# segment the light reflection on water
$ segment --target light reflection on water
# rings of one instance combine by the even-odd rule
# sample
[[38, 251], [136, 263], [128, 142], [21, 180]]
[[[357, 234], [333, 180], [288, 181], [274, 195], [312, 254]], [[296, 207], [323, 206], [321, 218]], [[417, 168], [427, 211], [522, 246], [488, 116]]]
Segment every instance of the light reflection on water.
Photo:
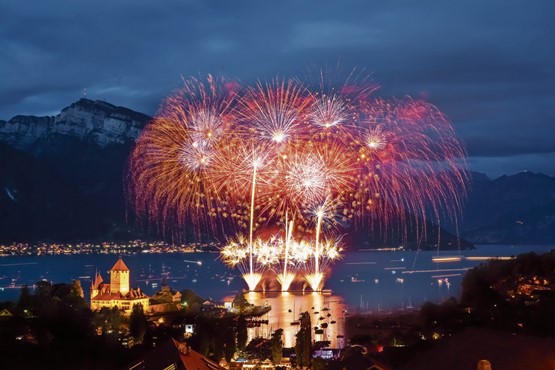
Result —
[[[466, 270], [483, 262], [490, 256], [512, 256], [531, 251], [543, 253], [553, 249], [554, 245], [524, 245], [520, 246], [502, 245], [482, 245], [471, 251], [386, 251], [366, 251], [345, 253], [342, 258], [328, 271], [324, 288], [328, 289], [352, 311], [357, 310], [377, 312], [387, 312], [411, 307], [418, 307], [426, 301], [439, 302], [452, 296], [459, 298], [463, 276]], [[152, 295], [166, 282], [175, 290], [192, 289], [203, 297], [217, 302], [247, 287], [238, 271], [229, 269], [220, 261], [216, 253], [174, 254], [140, 254], [124, 255], [124, 260], [131, 271], [130, 278], [132, 287], [139, 287], [148, 295]], [[75, 279], [80, 279], [87, 297], [92, 278], [97, 270], [101, 272], [105, 280], [109, 279], [107, 271], [116, 263], [118, 255], [68, 255], [12, 256], [0, 257], [0, 300], [17, 300], [22, 284], [32, 285], [42, 279], [57, 283], [68, 283]], [[304, 302], [310, 294], [290, 293], [294, 296], [298, 295], [303, 302], [294, 300], [297, 315], [302, 306], [305, 311], [310, 304]], [[277, 293], [267, 293], [264, 297], [277, 306], [280, 302]], [[287, 310], [292, 309], [290, 299], [284, 299], [282, 306]], [[284, 316], [287, 323], [292, 319], [282, 315], [277, 315], [281, 325]], [[267, 284], [268, 289], [278, 288]], [[273, 329], [278, 325], [272, 321]], [[330, 296], [323, 296], [327, 301]]]
[[[316, 341], [330, 341], [332, 347], [343, 347], [345, 338], [337, 338], [338, 335], [345, 336], [345, 312], [347, 308], [342, 297], [338, 296], [312, 292], [250, 292], [245, 294], [245, 298], [251, 303], [258, 305], [270, 304], [272, 309], [261, 319], [268, 320], [269, 324], [249, 329], [249, 340], [255, 337], [269, 338], [272, 332], [281, 327], [284, 331], [283, 339], [285, 347], [293, 347], [295, 343], [295, 336], [301, 325], [291, 325], [293, 321], [298, 321], [301, 313], [307, 311], [310, 315], [312, 330], [312, 338]], [[321, 334], [315, 334], [315, 326], [323, 330]], [[327, 324], [327, 328], [322, 328], [323, 323]], [[229, 301], [234, 297], [225, 297]]]

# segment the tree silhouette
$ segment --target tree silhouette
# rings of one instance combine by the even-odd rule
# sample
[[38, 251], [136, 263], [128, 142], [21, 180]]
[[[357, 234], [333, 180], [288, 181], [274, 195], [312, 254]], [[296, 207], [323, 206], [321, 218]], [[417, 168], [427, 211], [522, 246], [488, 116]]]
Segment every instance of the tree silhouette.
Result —
[[21, 291], [19, 299], [17, 305], [17, 310], [18, 314], [25, 316], [30, 316], [32, 313], [33, 299], [31, 295], [30, 291], [27, 285], [23, 285], [21, 289]]
[[232, 359], [235, 353], [237, 346], [237, 341], [236, 336], [237, 338], [236, 329], [232, 326], [228, 326], [224, 334], [225, 338], [224, 343], [225, 341], [225, 347], [224, 356], [227, 362], [229, 363]]
[[240, 351], [244, 350], [246, 346], [247, 338], [248, 340], [247, 329], [247, 325], [245, 317], [241, 314], [238, 318], [237, 329], [237, 346]]
[[146, 317], [144, 313], [143, 305], [139, 303], [133, 305], [132, 312], [130, 318], [130, 334], [134, 337], [137, 342], [142, 343], [145, 333], [146, 333], [147, 321]]
[[296, 354], [297, 364], [300, 366], [305, 366], [310, 367], [311, 355], [311, 332], [312, 328], [311, 323], [310, 316], [308, 312], [302, 312], [300, 320], [300, 328], [296, 335], [295, 354]]
[[281, 362], [282, 356], [283, 344], [282, 337], [283, 333], [283, 329], [278, 329], [272, 334], [271, 341], [272, 361], [274, 365], [278, 364]]

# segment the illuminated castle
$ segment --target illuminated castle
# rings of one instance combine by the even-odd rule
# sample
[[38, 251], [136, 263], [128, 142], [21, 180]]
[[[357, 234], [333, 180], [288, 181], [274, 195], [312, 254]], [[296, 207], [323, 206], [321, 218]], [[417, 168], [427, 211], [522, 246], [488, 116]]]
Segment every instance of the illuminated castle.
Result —
[[90, 293], [91, 310], [99, 310], [103, 307], [113, 308], [117, 307], [129, 314], [135, 304], [142, 304], [145, 312], [149, 309], [149, 297], [143, 293], [140, 289], [130, 289], [129, 284], [129, 277], [130, 271], [123, 261], [121, 257], [110, 270], [110, 284], [104, 283], [102, 277], [98, 271], [91, 286]]

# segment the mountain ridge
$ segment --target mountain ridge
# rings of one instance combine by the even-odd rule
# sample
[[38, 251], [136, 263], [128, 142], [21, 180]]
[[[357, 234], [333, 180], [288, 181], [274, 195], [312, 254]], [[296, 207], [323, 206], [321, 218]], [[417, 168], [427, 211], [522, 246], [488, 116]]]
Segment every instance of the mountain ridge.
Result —
[[0, 141], [7, 143], [16, 148], [39, 156], [50, 154], [48, 148], [54, 143], [65, 138], [73, 138], [97, 145], [102, 148], [116, 144], [122, 144], [137, 139], [144, 125], [152, 118], [142, 113], [136, 112], [124, 107], [119, 107], [103, 101], [83, 98], [65, 108], [57, 116], [46, 116], [42, 117], [17, 115], [7, 121], [0, 121]]
[[[461, 236], [475, 243], [555, 243], [555, 222], [550, 221], [555, 215], [548, 205], [555, 202], [555, 177], [545, 174], [526, 171], [510, 175], [504, 175], [492, 180], [482, 174], [471, 172], [472, 180], [468, 198], [463, 210], [462, 224], [459, 229]], [[537, 225], [532, 222], [524, 228], [517, 221], [524, 216], [538, 221]], [[544, 230], [541, 221], [554, 225], [552, 230]], [[447, 227], [448, 230], [453, 231], [453, 227]], [[516, 229], [521, 230], [515, 234]]]

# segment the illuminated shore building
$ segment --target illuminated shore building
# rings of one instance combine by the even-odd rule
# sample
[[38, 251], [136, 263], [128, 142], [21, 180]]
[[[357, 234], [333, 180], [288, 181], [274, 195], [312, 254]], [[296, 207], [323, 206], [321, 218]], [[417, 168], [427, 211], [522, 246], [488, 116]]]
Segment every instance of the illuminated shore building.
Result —
[[143, 293], [140, 289], [130, 289], [129, 284], [129, 279], [130, 271], [123, 261], [121, 256], [109, 272], [110, 274], [110, 284], [104, 283], [102, 277], [98, 271], [91, 286], [90, 294], [91, 310], [99, 310], [103, 307], [113, 308], [117, 307], [129, 314], [135, 304], [142, 304], [145, 313], [149, 307], [149, 297]]

